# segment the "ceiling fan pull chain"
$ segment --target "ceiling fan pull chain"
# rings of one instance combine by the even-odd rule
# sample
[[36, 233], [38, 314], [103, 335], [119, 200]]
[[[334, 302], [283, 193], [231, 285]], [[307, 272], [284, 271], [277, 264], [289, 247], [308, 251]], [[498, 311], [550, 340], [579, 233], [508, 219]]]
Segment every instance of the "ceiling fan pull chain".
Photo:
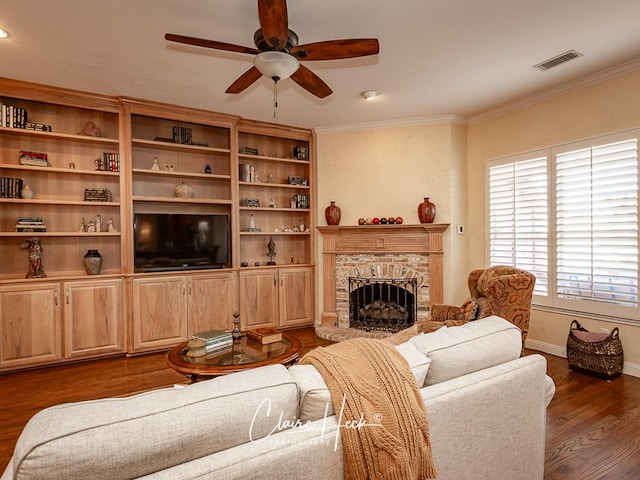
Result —
[[278, 105], [277, 97], [277, 93], [278, 77], [273, 77], [274, 85], [274, 105], [273, 116], [275, 120], [277, 117], [277, 112], [276, 112]]

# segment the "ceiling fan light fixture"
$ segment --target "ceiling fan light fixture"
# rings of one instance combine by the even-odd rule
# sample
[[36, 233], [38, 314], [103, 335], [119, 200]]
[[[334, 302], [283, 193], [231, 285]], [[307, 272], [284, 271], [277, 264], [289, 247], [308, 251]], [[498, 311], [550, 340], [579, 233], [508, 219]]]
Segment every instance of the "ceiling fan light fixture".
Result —
[[376, 91], [372, 90], [368, 90], [361, 92], [361, 94], [365, 100], [369, 101], [370, 100], [374, 99], [378, 94]]
[[300, 65], [297, 59], [287, 53], [276, 51], [266, 51], [256, 55], [254, 59], [254, 65], [263, 75], [276, 81], [287, 79], [297, 71]]
[[3, 29], [0, 28], [0, 39], [4, 38], [8, 38], [9, 35], [7, 31]]

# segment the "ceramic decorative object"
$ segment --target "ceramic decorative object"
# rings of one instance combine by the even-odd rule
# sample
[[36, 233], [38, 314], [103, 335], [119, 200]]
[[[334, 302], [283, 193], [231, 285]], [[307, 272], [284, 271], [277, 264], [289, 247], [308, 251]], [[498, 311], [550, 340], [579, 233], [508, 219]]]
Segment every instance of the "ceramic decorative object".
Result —
[[429, 197], [425, 197], [423, 202], [418, 206], [418, 216], [421, 223], [433, 223], [435, 219], [436, 213], [436, 206], [434, 203], [430, 202]]
[[187, 349], [186, 356], [191, 358], [195, 357], [206, 356], [206, 340], [196, 337], [192, 337], [187, 343]]
[[99, 274], [102, 266], [103, 261], [103, 257], [98, 250], [88, 250], [83, 259], [85, 269], [88, 275], [95, 275]]
[[194, 198], [194, 190], [192, 186], [188, 183], [180, 182], [174, 188], [174, 192], [176, 197], [181, 198]]
[[341, 208], [336, 205], [334, 201], [331, 201], [329, 206], [326, 207], [325, 212], [325, 218], [328, 225], [339, 225], [341, 217]]
[[267, 263], [267, 265], [276, 265], [276, 263], [273, 259], [273, 257], [277, 255], [275, 251], [275, 243], [272, 236], [271, 236], [267, 245], [268, 251], [266, 254], [269, 258], [270, 259]]
[[22, 189], [20, 193], [21, 194], [21, 198], [26, 199], [32, 199], [34, 196], [34, 192], [32, 188], [28, 185], [25, 185]]

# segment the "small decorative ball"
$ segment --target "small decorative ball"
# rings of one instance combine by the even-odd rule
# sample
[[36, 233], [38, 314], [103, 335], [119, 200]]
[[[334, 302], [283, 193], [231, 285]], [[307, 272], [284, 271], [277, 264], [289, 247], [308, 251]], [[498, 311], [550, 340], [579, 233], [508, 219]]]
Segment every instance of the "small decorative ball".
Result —
[[373, 222], [372, 218], [368, 217], [367, 217], [365, 221], [366, 224], [369, 225], [373, 224]]
[[363, 218], [361, 216], [358, 220], [358, 224], [360, 225], [364, 225], [366, 222], [367, 221]]
[[377, 225], [378, 224], [380, 223], [380, 219], [378, 217], [374, 217], [372, 220], [372, 223]]
[[388, 217], [388, 219], [387, 220], [389, 224], [395, 224], [396, 222], [396, 221], [395, 217]]
[[403, 222], [403, 218], [401, 217], [396, 217], [395, 222], [397, 224], [402, 224]]
[[379, 223], [382, 224], [387, 224], [388, 222], [387, 223], [387, 218], [383, 217], [381, 219], [380, 217]]

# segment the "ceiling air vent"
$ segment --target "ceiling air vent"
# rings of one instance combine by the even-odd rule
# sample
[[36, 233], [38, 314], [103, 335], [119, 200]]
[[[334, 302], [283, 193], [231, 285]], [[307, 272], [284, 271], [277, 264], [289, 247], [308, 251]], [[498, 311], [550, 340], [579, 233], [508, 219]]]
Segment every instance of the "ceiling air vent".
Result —
[[574, 50], [571, 50], [564, 53], [533, 66], [535, 68], [544, 71], [564, 63], [570, 60], [583, 56], [584, 55]]

